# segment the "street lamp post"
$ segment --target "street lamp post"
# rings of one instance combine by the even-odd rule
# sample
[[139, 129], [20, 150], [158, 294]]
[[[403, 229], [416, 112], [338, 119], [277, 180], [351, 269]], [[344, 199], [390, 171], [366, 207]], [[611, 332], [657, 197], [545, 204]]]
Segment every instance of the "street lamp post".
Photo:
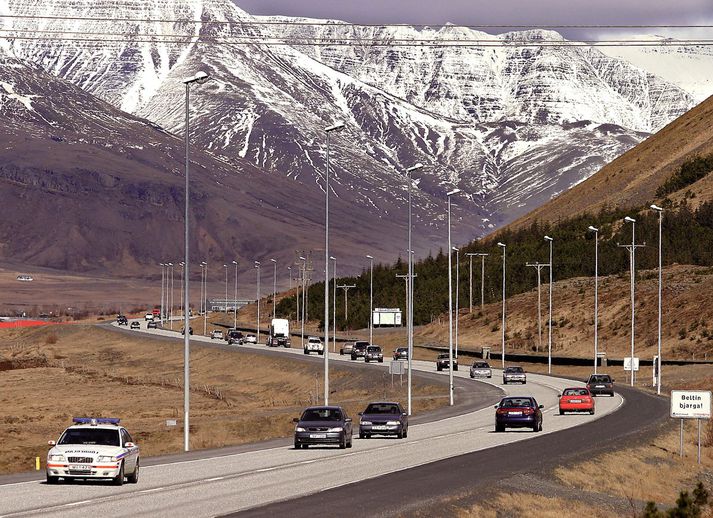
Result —
[[553, 276], [553, 239], [549, 236], [544, 236], [545, 241], [549, 241], [549, 298], [548, 307], [549, 311], [548, 326], [548, 374], [551, 374], [552, 368], [552, 298]]
[[257, 327], [256, 332], [257, 344], [261, 343], [260, 342], [260, 264], [262, 264], [258, 261], [254, 261], [254, 266], [256, 270], [256, 294], [257, 316]]
[[160, 311], [160, 321], [163, 326], [164, 303], [164, 295], [165, 273], [165, 264], [160, 262], [161, 272], [161, 288]]
[[181, 272], [180, 293], [180, 300], [181, 314], [183, 317], [183, 314], [186, 310], [183, 300], [183, 289], [185, 270], [185, 264], [182, 260], [179, 264], [181, 267]]
[[[190, 265], [189, 256], [189, 142], [189, 118], [190, 96], [190, 85], [194, 83], [199, 84], [205, 83], [210, 77], [204, 72], [199, 72], [194, 76], [184, 80], [185, 88], [185, 201], [184, 228], [185, 240], [184, 261], [186, 265]], [[190, 367], [189, 363], [190, 349], [190, 340], [188, 311], [184, 311], [184, 318], [184, 424], [184, 450], [189, 452], [189, 419], [190, 401], [189, 397], [190, 391]], [[189, 304], [189, 290], [188, 275], [184, 275], [184, 307], [188, 308]]]
[[238, 261], [234, 260], [232, 262], [235, 268], [234, 275], [234, 324], [233, 328], [237, 330], [237, 304], [238, 306], [237, 300], [238, 278]]
[[631, 373], [630, 382], [631, 386], [634, 386], [635, 380], [634, 359], [635, 345], [635, 254], [636, 248], [644, 246], [635, 244], [635, 228], [636, 220], [628, 216], [624, 218], [624, 222], [632, 224], [632, 241], [631, 245], [618, 245], [621, 247], [625, 248], [629, 251], [630, 261], [630, 294], [631, 316], [631, 352], [630, 361]]
[[330, 143], [330, 136], [332, 132], [341, 130], [345, 127], [343, 121], [325, 128], [326, 138], [326, 163], [325, 186], [325, 252], [324, 257], [325, 271], [324, 294], [324, 342], [325, 346], [324, 363], [324, 405], [329, 405], [329, 356], [328, 352], [329, 336], [329, 288], [328, 284], [329, 256], [329, 195]]
[[656, 367], [657, 369], [656, 377], [657, 387], [657, 394], [661, 394], [661, 368], [662, 364], [661, 353], [662, 355], [661, 346], [662, 310], [662, 222], [663, 208], [656, 205], [651, 205], [650, 208], [658, 213], [658, 269], [658, 331], [657, 335], [658, 347]]
[[449, 318], [449, 403], [452, 407], [454, 403], [453, 366], [453, 302], [452, 298], [453, 293], [452, 280], [452, 256], [451, 229], [451, 197], [461, 192], [460, 189], [455, 189], [447, 193], [448, 221], [448, 264]]
[[291, 266], [287, 266], [287, 268], [289, 276], [289, 290], [291, 291], [293, 286], [292, 281], [293, 280], [292, 275], [292, 268]]
[[458, 356], [459, 332], [459, 308], [460, 310], [459, 301], [459, 253], [460, 249], [457, 247], [453, 247], [453, 249], [456, 253], [456, 272], [455, 305], [456, 305], [455, 312], [455, 354], [454, 356], [457, 360]]
[[207, 308], [208, 302], [207, 291], [208, 263], [203, 261], [204, 268], [203, 275], [204, 273], [203, 290], [203, 295], [204, 299], [203, 301], [204, 315], [203, 313], [204, 319], [204, 330], [203, 335], [207, 335]]
[[594, 310], [594, 374], [597, 374], [598, 366], [598, 237], [599, 229], [593, 226], [589, 226], [588, 229], [590, 232], [594, 232], [595, 236], [595, 286], [594, 295], [595, 299]]
[[[407, 290], [407, 336], [408, 358], [407, 389], [407, 409], [408, 415], [412, 415], [412, 365], [413, 333], [413, 314], [412, 310], [413, 300], [413, 258], [411, 253], [412, 245], [412, 173], [420, 170], [424, 167], [422, 163], [418, 163], [411, 167], [407, 168], [408, 194], [408, 267]], [[370, 321], [370, 327], [373, 320], [373, 312], [369, 315]]]
[[302, 303], [300, 316], [301, 324], [301, 345], [304, 349], [305, 312], [305, 301], [306, 279], [306, 258], [302, 256], [298, 257], [302, 262], [302, 269], [301, 267], [302, 275], [301, 283], [302, 285]]
[[269, 260], [273, 263], [273, 294], [272, 296], [273, 306], [272, 319], [276, 318], [276, 278], [277, 266], [277, 262], [274, 258]]
[[370, 255], [366, 255], [370, 262], [370, 300], [369, 323], [369, 343], [373, 345], [373, 262], [374, 258]]
[[[336, 301], [337, 279], [337, 275], [336, 271], [337, 263], [336, 257], [330, 256], [330, 258], [333, 262], [333, 314], [333, 352], [336, 352]], [[327, 345], [325, 343], [325, 348]]]
[[502, 338], [501, 351], [502, 368], [505, 369], [505, 342], [506, 328], [505, 330], [506, 322], [506, 244], [499, 242], [497, 244], [502, 250], [502, 311], [501, 334]]
[[[171, 330], [173, 329], [172, 325], [173, 319], [174, 297], [174, 263], [168, 263], [169, 266], [170, 276], [169, 308], [169, 325]], [[167, 286], [168, 288], [168, 281]]]
[[225, 277], [225, 304], [224, 311], [227, 316], [228, 304], [228, 266], [229, 265], [225, 264], [223, 265]]

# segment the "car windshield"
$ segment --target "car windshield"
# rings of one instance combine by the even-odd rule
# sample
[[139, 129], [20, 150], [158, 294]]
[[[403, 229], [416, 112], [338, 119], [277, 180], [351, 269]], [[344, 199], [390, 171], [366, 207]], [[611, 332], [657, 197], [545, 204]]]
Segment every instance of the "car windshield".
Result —
[[448, 359], [449, 357], [449, 355], [447, 354], [439, 354], [438, 357], [438, 359]]
[[408, 349], [406, 348], [399, 348], [398, 347], [397, 352], [402, 353], [404, 353], [408, 351]]
[[368, 343], [370, 342], [362, 341], [358, 341], [353, 344], [357, 347], [365, 347], [370, 344]]
[[322, 408], [317, 409], [308, 409], [304, 411], [300, 421], [341, 421], [343, 416], [340, 409]]
[[590, 383], [610, 383], [611, 379], [609, 375], [592, 375], [590, 378]]
[[119, 430], [96, 428], [79, 428], [77, 429], [70, 429], [66, 430], [60, 439], [58, 444], [63, 445], [95, 445], [120, 446]]
[[380, 352], [381, 351], [380, 347], [374, 346], [370, 346], [367, 348], [368, 352], [372, 352], [372, 353], [376, 352]]
[[500, 406], [505, 408], [518, 407], [530, 407], [534, 406], [533, 401], [529, 398], [506, 398], [501, 401]]
[[508, 367], [507, 369], [506, 367], [506, 372], [513, 373], [522, 373], [524, 372], [522, 368], [523, 367]]
[[391, 414], [389, 415], [401, 414], [401, 412], [398, 405], [389, 403], [373, 403], [369, 404], [364, 413], [367, 414]]
[[318, 338], [309, 338], [309, 343], [320, 343], [320, 339]]
[[570, 388], [572, 389], [568, 389], [564, 390], [563, 395], [566, 396], [585, 396], [589, 395], [589, 391], [587, 389], [577, 388]]
[[489, 368], [489, 364], [486, 362], [475, 362], [474, 365], [475, 368]]

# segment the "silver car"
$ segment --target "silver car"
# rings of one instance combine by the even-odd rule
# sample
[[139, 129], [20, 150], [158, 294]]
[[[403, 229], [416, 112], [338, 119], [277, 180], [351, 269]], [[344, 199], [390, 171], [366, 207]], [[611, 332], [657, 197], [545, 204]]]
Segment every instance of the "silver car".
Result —
[[519, 383], [526, 384], [526, 374], [523, 368], [519, 366], [512, 366], [506, 368], [503, 372], [503, 384], [514, 383]]
[[487, 362], [483, 361], [475, 361], [470, 369], [470, 377], [473, 378], [479, 377], [477, 378], [492, 378], [492, 370]]

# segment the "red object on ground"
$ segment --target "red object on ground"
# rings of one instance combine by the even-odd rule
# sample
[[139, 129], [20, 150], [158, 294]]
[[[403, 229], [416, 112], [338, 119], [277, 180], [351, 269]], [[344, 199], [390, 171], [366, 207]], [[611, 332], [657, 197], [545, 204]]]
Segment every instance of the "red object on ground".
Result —
[[14, 321], [10, 321], [0, 322], [0, 329], [9, 328], [31, 327], [48, 325], [55, 324], [54, 322], [39, 321], [33, 320], [16, 320]]

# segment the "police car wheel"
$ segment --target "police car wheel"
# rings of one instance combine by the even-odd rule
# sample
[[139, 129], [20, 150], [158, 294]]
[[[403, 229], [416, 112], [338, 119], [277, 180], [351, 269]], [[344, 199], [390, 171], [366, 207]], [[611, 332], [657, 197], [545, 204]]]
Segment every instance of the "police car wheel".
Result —
[[139, 461], [137, 458], [137, 463], [135, 467], [134, 473], [133, 473], [127, 477], [127, 481], [130, 483], [134, 484], [138, 483], [139, 479], [139, 474], [140, 466]]
[[59, 477], [47, 475], [46, 478], [46, 483], [49, 484], [55, 484], [59, 483]]
[[125, 476], [124, 473], [124, 463], [122, 462], [118, 475], [113, 479], [112, 480], [113, 485], [115, 485], [119, 486], [123, 485]]

